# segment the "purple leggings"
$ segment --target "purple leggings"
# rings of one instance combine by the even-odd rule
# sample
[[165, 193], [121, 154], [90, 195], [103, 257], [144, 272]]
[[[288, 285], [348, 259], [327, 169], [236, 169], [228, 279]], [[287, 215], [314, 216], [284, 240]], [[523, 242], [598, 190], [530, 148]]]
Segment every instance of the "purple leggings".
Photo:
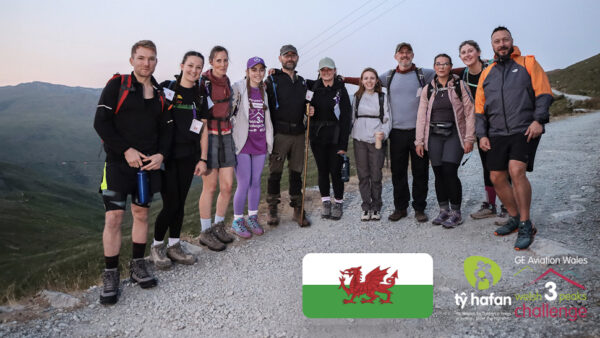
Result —
[[243, 214], [246, 201], [246, 195], [248, 198], [248, 210], [258, 210], [261, 190], [261, 175], [267, 154], [255, 155], [240, 153], [237, 157], [237, 164], [235, 168], [237, 186], [233, 201], [234, 214], [241, 215]]

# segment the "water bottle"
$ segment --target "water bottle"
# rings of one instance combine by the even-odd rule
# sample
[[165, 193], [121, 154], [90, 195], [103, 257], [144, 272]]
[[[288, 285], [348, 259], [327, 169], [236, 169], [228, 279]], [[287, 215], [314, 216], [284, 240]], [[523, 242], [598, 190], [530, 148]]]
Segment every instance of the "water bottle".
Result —
[[147, 171], [141, 170], [137, 173], [138, 202], [139, 204], [143, 205], [149, 203], [150, 195], [149, 179]]
[[343, 165], [341, 171], [341, 177], [343, 182], [348, 182], [350, 178], [350, 162], [349, 157], [344, 154], [340, 156], [344, 157], [343, 158]]

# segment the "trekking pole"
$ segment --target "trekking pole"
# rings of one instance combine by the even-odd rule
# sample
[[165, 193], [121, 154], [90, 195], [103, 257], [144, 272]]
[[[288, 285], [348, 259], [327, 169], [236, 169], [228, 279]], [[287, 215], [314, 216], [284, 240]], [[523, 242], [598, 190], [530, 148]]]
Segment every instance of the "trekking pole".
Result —
[[307, 120], [305, 140], [304, 166], [302, 190], [301, 207], [300, 223], [302, 226], [304, 219], [304, 208], [305, 194], [307, 174], [308, 151], [309, 145], [309, 132], [310, 122], [309, 107], [310, 103], [306, 103], [306, 110]]

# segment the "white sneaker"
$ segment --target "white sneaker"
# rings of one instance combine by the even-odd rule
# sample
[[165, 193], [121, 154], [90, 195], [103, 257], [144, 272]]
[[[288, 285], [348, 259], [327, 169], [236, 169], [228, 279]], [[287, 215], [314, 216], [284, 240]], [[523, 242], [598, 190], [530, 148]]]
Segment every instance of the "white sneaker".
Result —
[[371, 220], [378, 221], [381, 219], [381, 215], [380, 215], [379, 211], [372, 211], [371, 214]]
[[367, 221], [371, 220], [371, 212], [369, 211], [363, 211], [362, 215], [361, 216], [361, 221]]

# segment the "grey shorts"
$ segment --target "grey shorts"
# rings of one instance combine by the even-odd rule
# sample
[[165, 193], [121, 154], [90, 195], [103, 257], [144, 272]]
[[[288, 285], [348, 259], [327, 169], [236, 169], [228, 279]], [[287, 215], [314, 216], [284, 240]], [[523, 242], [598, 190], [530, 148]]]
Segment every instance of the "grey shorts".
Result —
[[430, 133], [428, 141], [428, 152], [430, 161], [432, 166], [438, 166], [442, 165], [442, 162], [446, 162], [455, 164], [459, 164], [464, 154], [464, 150], [461, 145], [458, 133], [454, 125], [452, 134], [448, 136], [444, 136], [436, 134]]
[[233, 138], [231, 134], [222, 135], [222, 145], [221, 143], [219, 135], [209, 134], [208, 141], [208, 148], [207, 169], [214, 169], [230, 167], [235, 167], [236, 163], [235, 148]]

